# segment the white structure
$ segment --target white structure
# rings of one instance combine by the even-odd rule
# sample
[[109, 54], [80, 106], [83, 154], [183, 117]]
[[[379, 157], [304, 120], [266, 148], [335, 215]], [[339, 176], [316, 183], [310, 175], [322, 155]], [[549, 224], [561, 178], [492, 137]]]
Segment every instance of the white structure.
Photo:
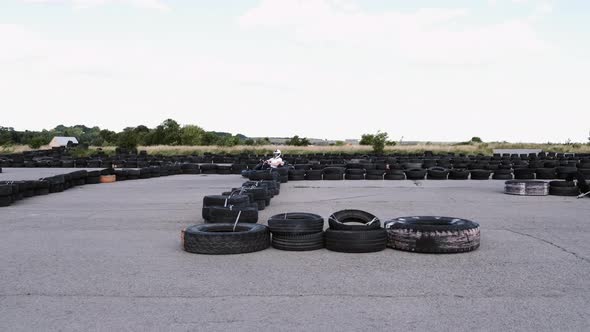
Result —
[[70, 140], [73, 144], [77, 145], [78, 144], [78, 140], [74, 137], [66, 137], [56, 136], [50, 141], [49, 146], [52, 147], [63, 147], [67, 146], [67, 145]]

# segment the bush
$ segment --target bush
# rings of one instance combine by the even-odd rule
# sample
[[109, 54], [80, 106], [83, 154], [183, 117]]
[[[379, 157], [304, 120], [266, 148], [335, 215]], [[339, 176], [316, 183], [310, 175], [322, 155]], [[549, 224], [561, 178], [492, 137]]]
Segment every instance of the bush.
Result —
[[30, 148], [34, 149], [38, 149], [43, 145], [45, 144], [45, 140], [43, 138], [39, 137], [33, 137], [28, 144]]
[[128, 150], [132, 150], [136, 149], [138, 144], [138, 140], [137, 135], [131, 130], [127, 129], [122, 132], [118, 134], [118, 138], [117, 147]]

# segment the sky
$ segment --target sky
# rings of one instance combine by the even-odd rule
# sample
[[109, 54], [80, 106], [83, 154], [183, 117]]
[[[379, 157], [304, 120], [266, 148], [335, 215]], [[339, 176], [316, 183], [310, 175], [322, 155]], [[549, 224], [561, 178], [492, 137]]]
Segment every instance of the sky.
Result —
[[141, 124], [154, 127], [169, 117], [183, 125], [195, 124], [209, 130], [239, 133], [252, 137], [303, 137], [337, 139], [360, 138], [361, 134], [385, 131], [392, 140], [417, 141], [465, 141], [476, 135], [486, 141], [533, 142], [588, 142], [590, 129], [590, 1], [580, 0], [183, 0], [0, 0], [0, 126], [32, 130], [79, 124], [117, 130]]

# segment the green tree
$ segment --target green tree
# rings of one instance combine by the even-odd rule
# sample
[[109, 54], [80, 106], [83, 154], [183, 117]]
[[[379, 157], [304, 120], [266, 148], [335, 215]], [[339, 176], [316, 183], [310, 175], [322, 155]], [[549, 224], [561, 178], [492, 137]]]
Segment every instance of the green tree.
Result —
[[42, 145], [46, 144], [44, 139], [43, 138], [39, 136], [34, 136], [29, 142], [29, 147], [33, 149], [39, 149]]
[[161, 124], [163, 131], [163, 135], [164, 135], [162, 143], [166, 145], [179, 145], [181, 142], [181, 129], [179, 124], [175, 120], [171, 119], [167, 119]]
[[133, 150], [137, 148], [138, 143], [137, 134], [131, 129], [127, 129], [122, 132], [118, 134], [118, 140], [117, 147], [129, 150]]
[[481, 138], [479, 137], [472, 137], [470, 141], [472, 143], [481, 143], [483, 142]]
[[363, 134], [359, 143], [361, 145], [373, 145], [374, 139], [375, 139], [375, 135], [369, 134]]
[[185, 125], [181, 130], [181, 144], [186, 145], [203, 145], [203, 137], [205, 134], [205, 130], [204, 130], [198, 126], [194, 125]]
[[386, 132], [382, 132], [378, 131], [377, 134], [374, 135], [373, 140], [372, 146], [373, 148], [373, 153], [378, 154], [383, 154], [384, 150], [385, 144], [386, 143], [388, 138], [388, 134]]
[[117, 142], [117, 134], [116, 132], [105, 129], [99, 132], [99, 136], [102, 138], [105, 143], [110, 144], [116, 144]]
[[290, 139], [285, 142], [286, 145], [293, 146], [300, 146], [301, 142], [301, 141], [298, 135], [295, 135]]

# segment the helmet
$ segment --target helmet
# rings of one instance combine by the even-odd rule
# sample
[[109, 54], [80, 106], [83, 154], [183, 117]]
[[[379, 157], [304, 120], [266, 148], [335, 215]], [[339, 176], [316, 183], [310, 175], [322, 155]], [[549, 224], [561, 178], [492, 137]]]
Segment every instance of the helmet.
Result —
[[274, 151], [273, 156], [276, 158], [281, 157], [281, 151], [278, 149]]

